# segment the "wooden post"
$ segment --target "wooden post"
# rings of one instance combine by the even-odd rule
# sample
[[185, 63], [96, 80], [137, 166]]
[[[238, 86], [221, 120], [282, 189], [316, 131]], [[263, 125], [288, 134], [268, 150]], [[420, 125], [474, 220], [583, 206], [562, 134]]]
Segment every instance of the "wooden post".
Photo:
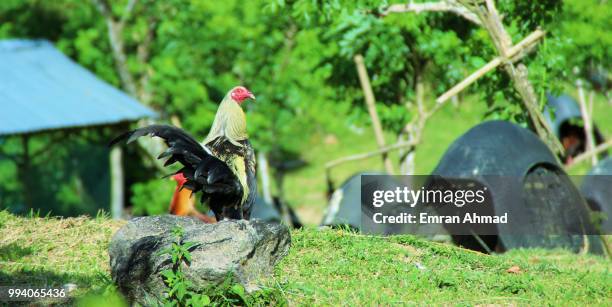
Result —
[[122, 150], [120, 146], [114, 146], [110, 151], [110, 166], [111, 188], [111, 214], [113, 219], [121, 219], [123, 215], [124, 203], [124, 174], [122, 160]]
[[[382, 127], [376, 110], [375, 99], [362, 55], [358, 54], [354, 57], [360, 81], [364, 95], [367, 108], [372, 121], [373, 128], [378, 146], [381, 149], [385, 147], [385, 142]], [[388, 174], [393, 174], [393, 167], [387, 154], [383, 153], [383, 163]]]
[[[283, 185], [284, 183], [285, 170], [282, 168], [277, 168], [274, 174], [275, 179], [274, 182], [276, 186], [277, 190], [277, 200], [279, 201], [281, 218], [283, 222], [288, 228], [293, 228], [293, 224], [287, 203], [285, 201]], [[269, 203], [274, 206], [274, 203]]]
[[[407, 141], [410, 142], [419, 143], [428, 115], [426, 114], [424, 98], [424, 86], [421, 75], [417, 75], [416, 79], [415, 94], [417, 113], [417, 122], [412, 122], [406, 126], [404, 130], [400, 135], [405, 134], [407, 135]], [[416, 171], [415, 150], [416, 148], [413, 146], [400, 151], [400, 170], [402, 175], [415, 175]]]
[[33, 187], [31, 169], [31, 160], [29, 142], [30, 135], [26, 134], [21, 137], [22, 145], [22, 159], [17, 164], [17, 169], [21, 184], [23, 200], [28, 210], [33, 210], [34, 206], [33, 191], [35, 191], [35, 187]]
[[273, 201], [271, 191], [270, 180], [269, 167], [267, 158], [265, 152], [259, 152], [257, 155], [257, 165], [259, 168], [259, 172], [262, 184], [262, 191], [264, 200], [270, 205], [273, 205]]
[[[576, 84], [578, 92], [579, 101], [583, 122], [586, 140], [585, 152], [589, 152], [595, 148], [595, 143], [593, 134], [593, 130], [591, 117], [591, 113], [587, 107], [587, 105], [583, 87], [581, 79], [577, 79]], [[596, 155], [591, 155], [591, 162], [593, 166], [597, 164], [598, 160]]]
[[[415, 152], [414, 147], [410, 147], [406, 149], [403, 148], [399, 150], [400, 160], [400, 171], [401, 175], [414, 175], [416, 171], [415, 168]], [[397, 143], [410, 142], [414, 142], [415, 140], [414, 131], [409, 131], [408, 133], [400, 135]]]
[[568, 170], [579, 164], [587, 159], [591, 158], [594, 155], [598, 155], [602, 153], [607, 151], [608, 149], [612, 147], [612, 140], [607, 141], [607, 142], [600, 144], [592, 150], [588, 151], [585, 152], [579, 155], [574, 158], [571, 164], [565, 166], [565, 169]]

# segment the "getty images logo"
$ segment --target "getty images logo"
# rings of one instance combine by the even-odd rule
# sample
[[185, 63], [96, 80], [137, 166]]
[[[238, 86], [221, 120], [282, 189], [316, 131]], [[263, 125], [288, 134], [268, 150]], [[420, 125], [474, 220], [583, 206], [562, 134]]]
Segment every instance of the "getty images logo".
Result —
[[380, 208], [387, 204], [393, 203], [398, 204], [405, 204], [414, 207], [418, 204], [452, 204], [457, 207], [462, 207], [467, 204], [480, 204], [485, 203], [486, 187], [479, 189], [426, 189], [423, 187], [417, 190], [406, 187], [397, 187], [392, 190], [376, 190], [373, 192], [372, 205], [377, 208]]

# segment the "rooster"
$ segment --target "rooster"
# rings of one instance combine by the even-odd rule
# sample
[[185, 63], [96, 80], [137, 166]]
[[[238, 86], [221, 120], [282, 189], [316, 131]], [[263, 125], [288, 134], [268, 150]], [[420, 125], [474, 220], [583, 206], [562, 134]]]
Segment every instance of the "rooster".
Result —
[[[253, 149], [248, 139], [246, 128], [246, 116], [240, 105], [247, 99], [255, 99], [254, 95], [243, 86], [237, 86], [230, 90], [220, 104], [210, 131], [202, 144], [198, 143], [193, 137], [181, 129], [167, 125], [152, 125], [124, 133], [111, 141], [111, 146], [126, 139], [127, 144], [142, 136], [148, 135], [162, 138], [168, 147], [166, 151], [160, 154], [158, 159], [168, 158], [164, 166], [172, 165], [178, 161], [183, 166], [172, 178], [177, 181], [177, 187], [170, 206], [171, 213], [178, 215], [193, 215], [206, 222], [212, 222], [227, 219], [249, 219], [257, 190], [255, 172], [255, 158]], [[215, 215], [215, 219], [200, 213], [195, 209], [191, 199], [192, 193], [202, 191], [201, 203], [208, 202], [210, 208]]]

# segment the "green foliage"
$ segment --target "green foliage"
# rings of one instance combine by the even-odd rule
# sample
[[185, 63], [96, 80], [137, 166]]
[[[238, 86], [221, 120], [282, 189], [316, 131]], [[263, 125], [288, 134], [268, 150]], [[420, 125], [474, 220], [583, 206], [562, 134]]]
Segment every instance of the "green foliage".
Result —
[[[381, 17], [380, 12], [389, 5], [387, 1], [336, 1], [316, 2], [304, 0], [290, 2], [280, 1], [270, 5], [271, 10], [290, 9], [294, 18], [309, 28], [322, 27], [322, 40], [337, 48], [335, 52], [323, 58], [323, 63], [331, 63], [333, 67], [333, 77], [329, 79], [337, 90], [350, 98], [354, 105], [362, 105], [358, 82], [355, 76], [352, 56], [359, 53], [364, 55], [377, 100], [385, 105], [402, 104], [413, 101], [417, 78], [420, 78], [430, 85], [432, 97], [440, 94], [497, 55], [485, 30], [468, 22], [453, 14], [428, 12], [419, 14], [409, 13], [397, 14]], [[518, 42], [537, 28], [543, 28], [550, 33], [535, 53], [526, 57], [524, 61], [528, 67], [530, 78], [543, 107], [546, 92], [558, 93], [561, 89], [561, 80], [572, 81], [572, 66], [594, 66], [587, 61], [596, 59], [595, 64], [608, 66], [610, 37], [601, 31], [610, 27], [610, 16], [609, 3], [598, 1], [568, 1], [564, 4], [558, 0], [534, 1], [496, 1], [513, 42]], [[480, 92], [482, 100], [489, 105], [488, 117], [496, 119], [506, 119], [525, 124], [527, 117], [520, 99], [506, 73], [500, 68], [484, 77], [468, 89], [467, 93]], [[398, 116], [382, 107], [381, 117], [386, 128], [395, 130], [411, 116]]]
[[0, 182], [2, 183], [0, 186], [0, 208], [5, 209], [16, 209], [16, 204], [20, 204], [20, 198], [17, 192], [15, 191], [19, 191], [20, 186], [18, 181], [14, 179], [17, 178], [17, 174], [16, 165], [11, 161], [7, 159], [0, 159]]
[[53, 132], [37, 137], [30, 137], [28, 143], [29, 158], [26, 165], [23, 157], [24, 149], [21, 137], [7, 137], [0, 140], [0, 203], [0, 207], [9, 209], [13, 212], [26, 213], [31, 210], [40, 210], [43, 215], [51, 212], [56, 215], [70, 215], [86, 214], [95, 215], [99, 208], [108, 208], [109, 198], [109, 176], [107, 139], [109, 138], [109, 132], [103, 128], [97, 131], [85, 130], [77, 132]]
[[585, 0], [570, 0], [564, 1], [563, 10], [556, 20], [554, 25], [553, 34], [561, 39], [563, 43], [558, 49], [560, 55], [566, 60], [565, 67], [569, 76], [572, 69], [577, 68], [580, 76], [587, 77], [591, 73], [597, 70], [603, 71], [607, 78], [609, 78], [608, 72], [611, 68], [612, 50], [612, 36], [607, 29], [612, 28], [612, 4], [607, 1]]
[[[523, 58], [521, 63], [525, 63], [529, 72], [528, 76], [539, 100], [541, 110], [547, 102], [545, 94], [549, 92], [558, 93], [562, 85], [560, 81], [566, 73], [564, 58], [558, 54], [558, 48], [562, 41], [559, 37], [547, 37], [539, 44], [537, 49]], [[497, 1], [500, 13], [504, 18], [503, 22], [513, 42], [517, 43], [538, 27], [548, 31], [555, 26], [551, 24], [555, 17], [559, 16], [561, 8], [561, 1], [557, 0], [531, 2]], [[516, 91], [510, 78], [504, 70], [500, 67], [482, 78], [474, 88], [480, 91], [482, 99], [487, 102], [489, 109], [487, 115], [493, 119], [500, 119], [511, 120], [525, 126], [528, 121], [528, 116], [523, 105], [522, 100]], [[482, 56], [489, 61], [499, 54], [493, 49], [489, 37], [484, 44], [473, 45], [473, 50], [480, 50], [475, 48], [482, 47], [485, 52]], [[480, 36], [484, 37], [488, 36], [484, 30], [480, 29]]]
[[176, 184], [173, 180], [155, 178], [148, 181], [136, 183], [131, 187], [132, 193], [131, 203], [133, 204], [132, 212], [136, 215], [155, 215], [167, 213], [168, 211], [170, 200], [176, 185]]
[[176, 240], [168, 248], [161, 250], [158, 256], [169, 255], [172, 263], [172, 268], [161, 271], [160, 274], [169, 290], [167, 294], [167, 301], [163, 304], [166, 306], [200, 306], [209, 305], [211, 301], [207, 295], [196, 293], [189, 290], [193, 288], [192, 283], [186, 278], [182, 270], [182, 264], [190, 265], [191, 261], [191, 255], [189, 249], [194, 247], [196, 243], [183, 241], [184, 231], [179, 225], [171, 231]]
[[[381, 18], [377, 12], [386, 3], [379, 1], [362, 1], [354, 3], [343, 1], [341, 7], [333, 11], [333, 18], [324, 19], [319, 26], [324, 29], [323, 38], [326, 43], [338, 46], [337, 51], [323, 59], [333, 67], [332, 77], [328, 81], [351, 100], [354, 106], [359, 106], [358, 110], [364, 110], [361, 89], [355, 74], [355, 66], [352, 59], [355, 54], [363, 54], [379, 108], [384, 127], [397, 133], [410, 119], [413, 115], [406, 106], [414, 102], [416, 87], [419, 82], [429, 83], [433, 92], [431, 96], [440, 94], [462, 78], [466, 69], [463, 61], [473, 62], [469, 49], [464, 46], [465, 35], [474, 27], [470, 24], [457, 22], [457, 17], [434, 14], [421, 14], [408, 17], [400, 14]], [[297, 9], [304, 9], [299, 4]], [[364, 118], [366, 123], [370, 119]]]
[[[141, 87], [142, 94], [139, 98], [159, 111], [164, 119], [177, 115], [185, 128], [200, 138], [204, 137], [210, 126], [219, 101], [230, 88], [238, 84], [245, 84], [260, 98], [255, 102], [245, 105], [249, 114], [249, 128], [252, 141], [259, 151], [268, 152], [282, 158], [285, 153], [300, 152], [302, 144], [298, 135], [305, 137], [320, 130], [344, 124], [338, 120], [350, 107], [343, 99], [336, 99], [333, 89], [325, 85], [324, 81], [330, 72], [330, 67], [320, 67], [320, 55], [327, 53], [327, 45], [321, 44], [316, 31], [296, 28], [290, 17], [282, 12], [273, 13], [260, 11], [267, 1], [225, 1], [221, 2], [172, 0], [168, 1], [141, 1], [136, 4], [125, 25], [122, 37], [130, 72]], [[0, 10], [0, 38], [15, 37], [33, 37], [50, 39], [65, 53], [113, 85], [123, 87], [117, 72], [108, 36], [107, 24], [90, 1], [67, 0], [51, 1], [18, 0], [4, 3]], [[161, 198], [153, 197], [157, 189], [165, 190], [166, 184], [146, 182], [134, 188], [133, 203], [138, 214], [154, 214], [162, 211]], [[82, 200], [73, 193], [73, 187], [57, 187], [67, 207], [73, 208]], [[120, 19], [124, 13], [125, 1], [109, 1], [115, 18]], [[16, 201], [2, 193], [2, 202], [9, 202], [14, 206]], [[8, 168], [0, 177], [14, 176]], [[142, 50], [147, 43], [149, 47], [145, 55]]]
[[215, 306], [267, 306], [274, 305], [285, 306], [287, 305], [287, 301], [280, 290], [275, 288], [265, 288], [248, 294], [245, 289], [241, 284], [235, 283], [234, 279], [230, 274], [222, 284], [211, 287], [203, 291], [210, 300], [210, 305]]
[[[115, 21], [125, 19], [122, 36], [128, 70], [137, 84], [137, 98], [157, 110], [163, 122], [175, 116], [188, 131], [202, 139], [209, 129], [218, 103], [229, 88], [237, 84], [245, 84], [259, 99], [244, 105], [248, 114], [248, 130], [255, 148], [276, 160], [305, 158], [314, 146], [325, 146], [308, 141], [327, 134], [343, 134], [349, 127], [360, 129], [370, 124], [352, 56], [363, 54], [378, 103], [377, 107], [384, 127], [393, 136], [413, 117], [416, 86], [422, 80], [427, 90], [425, 99], [429, 102], [497, 55], [486, 31], [454, 14], [439, 12], [393, 14], [382, 17], [381, 12], [388, 4], [402, 1], [369, 0], [293, 1], [240, 0], [212, 1], [193, 0], [138, 1], [129, 15], [125, 11], [127, 0], [108, 0]], [[515, 44], [539, 26], [547, 31], [547, 36], [523, 62], [528, 65], [529, 77], [543, 107], [546, 92], [560, 93], [563, 82], [573, 82], [576, 76], [572, 71], [577, 68], [582, 77], [610, 69], [611, 36], [604, 30], [610, 28], [612, 19], [609, 1], [581, 0], [495, 1]], [[43, 38], [51, 40], [66, 54], [114, 86], [126, 88], [119, 76], [108, 35], [107, 24], [91, 1], [69, 0], [46, 1], [34, 0], [0, 0], [0, 38]], [[82, 190], [73, 172], [54, 170], [72, 167], [69, 152], [61, 148], [45, 156], [46, 165], [37, 166], [38, 185], [51, 190], [40, 199], [52, 199], [61, 205], [51, 207], [55, 214], [67, 214], [77, 211], [93, 214], [109, 200], [94, 201], [97, 193]], [[461, 94], [460, 98], [476, 93], [489, 108], [483, 116], [493, 119], [509, 119], [525, 125], [526, 114], [509, 78], [501, 69], [496, 69]], [[171, 184], [161, 180], [152, 168], [140, 171], [131, 160], [128, 169], [128, 183], [140, 182], [132, 188], [131, 200], [136, 214], [156, 214], [164, 211]], [[18, 212], [28, 212], [15, 165], [2, 157], [0, 161], [0, 205]], [[10, 153], [19, 152], [19, 141], [8, 139], [1, 146]], [[33, 140], [35, 148], [45, 147], [50, 141], [47, 137]], [[97, 140], [111, 138], [108, 134]]]
[[[322, 62], [331, 64], [333, 71], [328, 82], [363, 112], [363, 99], [352, 59], [355, 54], [363, 54], [379, 106], [379, 111], [384, 127], [397, 133], [413, 115], [408, 107], [414, 102], [418, 82], [425, 82], [431, 91], [429, 97], [438, 96], [497, 55], [486, 32], [482, 29], [454, 14], [435, 13], [411, 14], [393, 14], [383, 17], [379, 14], [388, 5], [387, 1], [336, 1], [324, 2], [296, 1], [289, 4], [282, 1], [270, 6], [273, 11], [289, 7], [295, 19], [307, 28], [321, 28], [321, 40], [330, 45], [330, 53], [322, 58]], [[526, 118], [518, 97], [514, 91], [509, 79], [501, 72], [495, 72], [480, 81], [466, 92], [479, 91], [491, 108], [489, 114], [496, 118], [512, 119], [518, 122], [524, 122]], [[560, 1], [548, 1], [535, 4], [514, 4], [510, 1], [502, 2], [501, 6], [511, 33], [517, 41], [534, 28], [535, 24], [549, 23], [558, 10]], [[531, 77], [539, 82], [538, 94], [551, 90], [550, 79], [556, 77], [556, 72], [543, 76], [543, 72], [553, 67], [559, 70], [558, 61], [542, 56], [544, 60], [534, 63], [534, 67], [542, 67], [540, 72], [535, 72]], [[367, 117], [356, 116], [363, 119], [360, 124], [367, 123]], [[525, 8], [532, 10], [529, 14], [524, 13]]]
[[92, 290], [82, 297], [77, 300], [75, 305], [79, 307], [103, 307], [108, 306], [125, 307], [129, 306], [127, 302], [123, 296], [119, 291], [110, 278], [104, 276], [105, 285], [97, 289]]

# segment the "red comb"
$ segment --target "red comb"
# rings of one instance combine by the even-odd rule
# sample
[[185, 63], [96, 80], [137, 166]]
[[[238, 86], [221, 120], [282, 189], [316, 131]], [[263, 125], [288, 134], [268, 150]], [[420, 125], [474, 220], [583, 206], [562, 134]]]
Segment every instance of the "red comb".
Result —
[[187, 181], [187, 179], [184, 175], [183, 173], [179, 173], [172, 176], [173, 179], [177, 181], [178, 185], [181, 186]]

